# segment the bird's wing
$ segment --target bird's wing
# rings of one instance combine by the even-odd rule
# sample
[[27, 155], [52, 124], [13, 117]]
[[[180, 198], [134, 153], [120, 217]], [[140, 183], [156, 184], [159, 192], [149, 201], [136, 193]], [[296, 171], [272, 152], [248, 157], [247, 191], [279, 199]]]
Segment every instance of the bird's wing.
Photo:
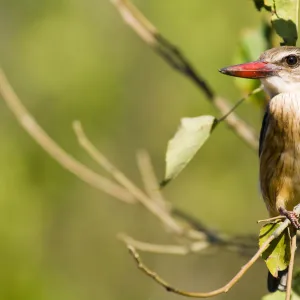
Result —
[[267, 109], [266, 111], [263, 118], [262, 125], [260, 133], [259, 144], [259, 155], [260, 157], [263, 147], [263, 145], [266, 133], [268, 128], [269, 120], [269, 114]]

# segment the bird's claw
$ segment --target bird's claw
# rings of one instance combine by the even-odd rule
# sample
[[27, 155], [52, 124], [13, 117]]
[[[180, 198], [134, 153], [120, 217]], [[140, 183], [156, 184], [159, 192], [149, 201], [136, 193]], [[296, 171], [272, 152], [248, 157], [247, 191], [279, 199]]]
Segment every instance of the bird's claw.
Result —
[[285, 208], [281, 207], [279, 209], [280, 214], [284, 216], [288, 219], [289, 219], [291, 223], [294, 227], [296, 230], [300, 230], [300, 228], [299, 215], [297, 214], [293, 211], [287, 211]]

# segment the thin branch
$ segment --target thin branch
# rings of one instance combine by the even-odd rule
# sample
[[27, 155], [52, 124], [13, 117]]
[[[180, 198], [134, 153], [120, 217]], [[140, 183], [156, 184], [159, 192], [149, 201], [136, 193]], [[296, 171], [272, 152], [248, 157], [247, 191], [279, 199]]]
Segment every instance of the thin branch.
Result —
[[179, 49], [162, 36], [146, 17], [128, 0], [111, 0], [111, 1], [120, 13], [123, 19], [138, 35], [142, 39], [152, 48], [172, 67], [188, 78], [204, 93], [206, 97], [219, 112], [222, 116], [226, 115], [230, 110], [232, 112], [224, 120], [229, 127], [237, 135], [252, 148], [256, 150], [258, 149], [258, 138], [256, 132], [251, 126], [241, 119], [233, 112], [231, 110], [231, 104], [226, 99], [216, 96], [212, 89], [200, 74], [196, 71], [192, 65]]
[[[177, 223], [172, 215], [174, 212], [172, 206], [165, 210], [157, 205], [158, 204], [133, 185], [134, 189], [134, 193], [128, 192], [128, 187], [125, 189], [104, 177], [91, 170], [66, 152], [45, 132], [21, 102], [15, 93], [7, 80], [5, 75], [0, 68], [0, 93], [9, 108], [15, 116], [21, 126], [45, 151], [63, 167], [85, 182], [94, 187], [105, 192], [110, 195], [127, 203], [133, 203], [136, 196], [143, 205], [160, 219], [174, 233], [196, 242], [191, 244], [194, 248], [190, 251], [200, 251], [202, 247], [202, 242], [214, 244], [215, 239], [206, 232], [202, 232], [198, 226], [195, 230], [190, 228], [186, 229], [182, 224]], [[104, 156], [104, 161], [108, 161], [107, 169], [110, 173], [112, 172], [116, 175], [116, 170]], [[235, 240], [231, 243], [235, 248]], [[222, 241], [216, 245], [222, 245]], [[228, 242], [227, 246], [229, 246], [231, 242]], [[185, 221], [189, 222], [188, 217]], [[122, 179], [121, 175], [118, 180]]]
[[140, 150], [138, 151], [137, 152], [137, 162], [139, 169], [143, 182], [145, 189], [145, 190], [149, 196], [153, 201], [157, 202], [158, 205], [168, 210], [170, 206], [170, 204], [166, 202], [161, 192], [156, 175], [155, 174], [154, 170], [149, 153], [145, 150]]
[[158, 205], [162, 207], [173, 215], [173, 216], [178, 217], [188, 223], [188, 225], [197, 230], [186, 230], [185, 236], [193, 240], [201, 240], [201, 242], [193, 242], [190, 246], [190, 251], [195, 252], [202, 251], [203, 245], [207, 245], [207, 242], [214, 244], [222, 245], [226, 242], [218, 234], [212, 231], [202, 224], [202, 223], [186, 213], [174, 207], [164, 199], [160, 189], [158, 183], [150, 157], [147, 151], [143, 150], [137, 151], [137, 159], [138, 165], [146, 191], [152, 200], [156, 201]]
[[[199, 252], [208, 244], [224, 247], [231, 251], [237, 251], [243, 253], [251, 248], [251, 253], [253, 253], [253, 247], [252, 243], [245, 243], [245, 237], [241, 243], [239, 236], [230, 238], [213, 231], [204, 225], [199, 221], [193, 218], [180, 210], [169, 205], [165, 205], [161, 206], [158, 202], [149, 197], [109, 161], [93, 144], [88, 138], [84, 132], [80, 122], [77, 121], [72, 124], [80, 146], [102, 167], [108, 172], [123, 186], [148, 210], [153, 214], [172, 232], [181, 237], [185, 237], [191, 241], [190, 248], [190, 252]], [[182, 224], [178, 223], [174, 217], [179, 217], [187, 222], [190, 228], [185, 228]], [[147, 173], [148, 181], [153, 181], [151, 185], [155, 186], [155, 177], [150, 179]], [[152, 189], [155, 191], [159, 192], [159, 189]], [[147, 183], [150, 189], [150, 182]], [[147, 167], [152, 169], [152, 165]], [[151, 164], [150, 159], [147, 163]], [[151, 177], [156, 175], [152, 173]], [[161, 201], [164, 198], [160, 198]]]
[[[256, 131], [251, 126], [241, 119], [235, 113], [231, 113], [225, 120], [225, 122], [232, 131], [238, 136], [248, 145], [254, 150], [257, 151], [258, 149], [258, 137]], [[231, 109], [231, 105], [224, 99], [220, 97], [216, 97], [213, 102], [215, 106], [223, 116], [225, 114]]]
[[183, 211], [173, 206], [171, 211], [173, 215], [181, 219], [186, 222], [190, 226], [192, 226], [192, 228], [196, 229], [197, 232], [202, 232], [205, 234], [206, 238], [210, 243], [219, 245], [225, 243], [225, 239], [218, 234], [217, 233], [206, 226], [201, 222], [197, 219]]
[[149, 243], [144, 242], [136, 240], [129, 236], [124, 234], [119, 234], [118, 237], [121, 240], [127, 245], [132, 245], [134, 248], [144, 252], [149, 252], [161, 254], [184, 255], [189, 254], [190, 250], [187, 246], [181, 245], [164, 245]]
[[204, 234], [206, 240], [210, 245], [224, 248], [232, 252], [237, 252], [244, 255], [253, 255], [257, 248], [257, 237], [252, 235], [242, 236], [229, 236], [223, 233], [217, 232], [205, 225], [200, 221], [189, 214], [175, 207], [171, 207], [171, 211], [173, 216], [179, 218], [185, 222], [194, 229], [187, 236], [191, 239], [198, 240], [197, 236], [193, 236], [194, 231], [195, 232]]
[[218, 123], [222, 122], [223, 121], [237, 109], [243, 102], [251, 96], [252, 96], [262, 91], [263, 90], [262, 85], [261, 86], [255, 89], [247, 95], [239, 100], [227, 113], [220, 118], [218, 119]]
[[122, 185], [143, 205], [164, 224], [173, 232], [180, 235], [184, 234], [184, 228], [181, 227], [170, 214], [170, 213], [158, 205], [153, 201], [140, 189], [121, 172], [101, 153], [97, 149], [90, 141], [87, 137], [82, 128], [82, 127], [79, 121], [75, 122], [73, 127], [79, 143], [82, 148], [101, 166], [111, 174]]
[[8, 107], [15, 116], [21, 126], [47, 153], [63, 167], [91, 186], [103, 191], [112, 196], [127, 203], [131, 203], [135, 202], [133, 196], [125, 189], [106, 178], [101, 176], [87, 167], [70, 155], [57, 144], [40, 126], [21, 102], [10, 85], [2, 69], [0, 67], [0, 93], [2, 96]]
[[[156, 40], [157, 44], [153, 48], [164, 58], [169, 65], [182, 74], [193, 81], [200, 90], [204, 93], [208, 100], [213, 102], [213, 99], [215, 95], [212, 89], [209, 85], [200, 74], [197, 73], [197, 72], [185, 56], [181, 52], [176, 46], [171, 43], [164, 37], [159, 33], [154, 33], [153, 36]], [[123, 2], [122, 0], [118, 2]]]
[[266, 219], [259, 220], [257, 221], [258, 225], [260, 223], [269, 223], [275, 221], [280, 220], [285, 218], [285, 216], [278, 216], [274, 217]]
[[[223, 235], [216, 233], [202, 224], [202, 223], [183, 212], [169, 205], [162, 205], [148, 196], [112, 164], [93, 144], [88, 138], [84, 132], [80, 122], [76, 121], [73, 125], [74, 130], [80, 145], [96, 162], [108, 172], [138, 200], [142, 205], [159, 219], [172, 232], [181, 237], [184, 237], [192, 241], [189, 247], [191, 252], [198, 252], [200, 251], [209, 244], [224, 247], [231, 251], [237, 251], [243, 253], [250, 248], [253, 250], [252, 243], [241, 242], [239, 237], [228, 238]], [[150, 190], [159, 192], [159, 190], [150, 188], [155, 186], [156, 181], [154, 172], [149, 176], [149, 170], [147, 170], [147, 183]], [[186, 228], [176, 221], [175, 217], [179, 217], [187, 222], [192, 228]], [[151, 164], [146, 168], [151, 168], [153, 171], [150, 160], [146, 163]], [[141, 172], [145, 173], [145, 169]], [[161, 197], [160, 201], [164, 199]]]
[[287, 218], [273, 233], [254, 255], [241, 269], [227, 284], [220, 288], [209, 292], [192, 292], [180, 290], [172, 286], [163, 279], [157, 274], [146, 266], [142, 261], [139, 255], [136, 250], [132, 245], [128, 245], [128, 249], [130, 253], [134, 259], [139, 269], [168, 291], [177, 294], [188, 297], [195, 298], [208, 298], [228, 292], [242, 277], [252, 266], [266, 249], [267, 249], [272, 241], [276, 238], [289, 226], [290, 222]]
[[[225, 247], [229, 250], [243, 252], [250, 247], [253, 248], [249, 238], [243, 237], [242, 243], [239, 237], [235, 237], [229, 238], [221, 234], [214, 232], [192, 217], [169, 205], [164, 208], [160, 207], [158, 203], [149, 198], [145, 193], [138, 188], [121, 173], [98, 151], [95, 153], [102, 155], [104, 164], [107, 163], [106, 168], [109, 172], [114, 174], [122, 184], [126, 186], [125, 189], [93, 171], [78, 161], [66, 152], [50, 138], [24, 106], [19, 99], [8, 82], [2, 70], [0, 68], [0, 93], [9, 108], [15, 116], [17, 120], [25, 131], [54, 159], [65, 168], [82, 180], [92, 186], [105, 192], [110, 195], [127, 203], [132, 203], [136, 198], [152, 213], [160, 219], [167, 228], [180, 237], [187, 238], [190, 243], [186, 244], [190, 252], [198, 252], [210, 245]], [[175, 217], [179, 217], [187, 222], [190, 228], [185, 228], [185, 225], [176, 222]], [[129, 189], [131, 182], [133, 191]], [[153, 182], [157, 181], [152, 178]], [[153, 172], [152, 176], [155, 176]]]
[[292, 233], [291, 242], [291, 255], [288, 272], [287, 283], [286, 297], [285, 300], [289, 300], [291, 299], [292, 287], [293, 272], [295, 256], [296, 251], [297, 247], [297, 237], [296, 232], [294, 232]]
[[132, 246], [136, 249], [145, 252], [149, 252], [161, 254], [184, 255], [186, 255], [190, 253], [198, 253], [206, 249], [210, 246], [210, 243], [204, 240], [202, 241], [198, 241], [183, 245], [165, 245], [149, 243], [139, 241], [125, 234], [119, 234], [118, 237], [121, 240], [128, 246]]

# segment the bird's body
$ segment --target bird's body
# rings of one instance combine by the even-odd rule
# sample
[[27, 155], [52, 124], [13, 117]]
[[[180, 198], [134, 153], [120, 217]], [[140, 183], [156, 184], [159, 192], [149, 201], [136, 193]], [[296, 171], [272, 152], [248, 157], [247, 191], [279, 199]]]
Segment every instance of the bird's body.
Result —
[[238, 77], [260, 79], [263, 85], [265, 91], [271, 98], [267, 106], [261, 130], [259, 147], [260, 169], [260, 185], [263, 198], [270, 215], [272, 217], [282, 214], [282, 211], [291, 211], [296, 205], [300, 203], [300, 48], [296, 47], [281, 47], [277, 48], [273, 48], [264, 52], [257, 61], [234, 66], [228, 67], [221, 70], [222, 73]]
[[[246, 78], [260, 79], [263, 85], [265, 92], [270, 96], [270, 100], [267, 106], [261, 130], [259, 145], [260, 175], [260, 185], [262, 195], [270, 216], [273, 217], [280, 215], [288, 217], [296, 229], [300, 229], [299, 217], [293, 212], [293, 208], [300, 203], [300, 47], [286, 47], [275, 48], [265, 51], [257, 61], [228, 67], [220, 70], [223, 73], [228, 75]], [[276, 277], [269, 273], [268, 278], [268, 287], [269, 291], [274, 292], [277, 290], [285, 290], [287, 281], [287, 269], [280, 271]]]
[[271, 217], [278, 216], [281, 208], [291, 211], [296, 205], [300, 203], [300, 90], [299, 93], [282, 93], [272, 98], [269, 103], [264, 118], [263, 126], [261, 130], [260, 147], [259, 155], [260, 159], [260, 184], [262, 195], [269, 213]]

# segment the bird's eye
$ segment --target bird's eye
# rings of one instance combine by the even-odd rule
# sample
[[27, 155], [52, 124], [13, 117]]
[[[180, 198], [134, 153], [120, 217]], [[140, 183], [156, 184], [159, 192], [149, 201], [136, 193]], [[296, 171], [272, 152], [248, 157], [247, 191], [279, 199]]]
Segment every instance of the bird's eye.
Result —
[[286, 63], [290, 66], [295, 66], [298, 62], [298, 57], [294, 55], [290, 55], [285, 58]]

